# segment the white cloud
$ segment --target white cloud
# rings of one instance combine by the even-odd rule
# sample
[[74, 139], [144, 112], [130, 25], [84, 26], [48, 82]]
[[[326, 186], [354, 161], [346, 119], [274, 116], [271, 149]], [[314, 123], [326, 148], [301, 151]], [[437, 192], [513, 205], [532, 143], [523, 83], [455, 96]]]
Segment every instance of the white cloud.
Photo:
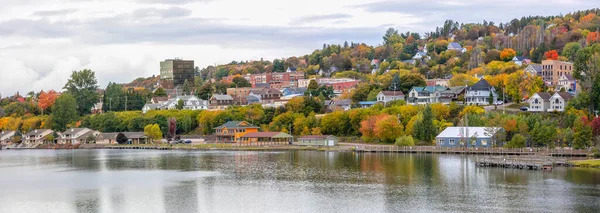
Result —
[[[258, 0], [250, 1], [226, 0], [1, 0], [0, 5], [0, 93], [5, 94], [53, 89], [60, 90], [72, 71], [87, 68], [95, 71], [102, 88], [109, 82], [128, 82], [137, 77], [150, 76], [159, 72], [159, 61], [169, 58], [178, 57], [195, 60], [198, 67], [242, 60], [272, 59], [307, 54], [325, 43], [362, 42], [373, 45], [379, 44], [386, 27], [396, 27], [400, 32], [410, 31], [423, 32], [432, 30], [446, 19], [452, 19], [464, 22], [478, 22], [484, 19], [498, 22], [526, 15], [554, 15], [595, 6], [598, 2], [591, 0], [565, 1], [557, 0], [547, 4], [542, 0], [512, 0], [508, 3], [492, 2], [480, 0], [458, 1], [450, 0], [440, 3], [433, 1], [397, 0], [393, 1], [371, 0], [306, 0], [302, 1], [280, 0]], [[542, 9], [532, 10], [528, 6], [514, 7], [514, 5], [536, 5]]]

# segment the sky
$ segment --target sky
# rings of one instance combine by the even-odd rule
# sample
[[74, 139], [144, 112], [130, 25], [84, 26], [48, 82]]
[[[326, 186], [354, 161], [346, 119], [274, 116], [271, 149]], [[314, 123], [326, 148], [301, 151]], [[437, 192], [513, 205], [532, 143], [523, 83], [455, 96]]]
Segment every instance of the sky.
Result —
[[382, 43], [382, 36], [387, 28], [393, 27], [402, 32], [408, 31], [421, 33], [433, 31], [447, 19], [468, 23], [487, 21], [507, 22], [514, 18], [532, 15], [554, 15], [565, 14], [573, 11], [598, 7], [597, 0], [450, 0], [444, 1], [422, 0], [306, 0], [298, 1], [276, 0], [40, 0], [0, 0], [0, 94], [4, 97], [19, 92], [24, 94], [30, 91], [61, 90], [73, 70], [90, 69], [96, 72], [100, 87], [104, 88], [109, 82], [126, 83], [138, 77], [147, 77], [159, 74], [159, 62], [173, 57], [194, 60], [196, 66], [203, 68], [209, 65], [222, 64], [237, 60], [268, 60], [308, 54], [325, 44], [341, 44], [345, 41], [376, 45]]

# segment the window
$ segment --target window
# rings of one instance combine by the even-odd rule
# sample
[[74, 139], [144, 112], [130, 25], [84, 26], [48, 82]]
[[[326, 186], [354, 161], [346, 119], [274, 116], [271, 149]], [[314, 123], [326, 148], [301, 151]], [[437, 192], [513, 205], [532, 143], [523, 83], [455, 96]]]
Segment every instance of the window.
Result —
[[483, 146], [487, 146], [487, 140], [481, 140], [481, 145]]
[[443, 139], [439, 139], [438, 142], [438, 144], [444, 144], [445, 140]]
[[455, 145], [455, 140], [454, 139], [450, 139], [449, 142], [450, 145]]

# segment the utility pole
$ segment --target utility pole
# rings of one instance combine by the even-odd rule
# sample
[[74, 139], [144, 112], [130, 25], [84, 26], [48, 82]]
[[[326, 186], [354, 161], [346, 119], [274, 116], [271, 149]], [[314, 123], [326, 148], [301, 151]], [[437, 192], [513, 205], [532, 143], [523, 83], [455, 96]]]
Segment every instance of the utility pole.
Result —
[[127, 111], [127, 96], [125, 96], [125, 111]]

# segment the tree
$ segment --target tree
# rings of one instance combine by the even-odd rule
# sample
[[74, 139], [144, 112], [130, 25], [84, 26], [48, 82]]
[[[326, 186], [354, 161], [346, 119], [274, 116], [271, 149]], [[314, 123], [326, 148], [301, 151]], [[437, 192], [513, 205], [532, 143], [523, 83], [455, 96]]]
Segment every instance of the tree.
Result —
[[568, 42], [563, 48], [561, 55], [565, 57], [570, 61], [574, 61], [578, 51], [582, 48], [580, 43], [578, 42]]
[[574, 125], [573, 123], [573, 128], [575, 131], [573, 141], [573, 148], [580, 149], [588, 148], [591, 144], [592, 137], [593, 135], [591, 126], [590, 126], [586, 124], [587, 119], [586, 117], [582, 117], [580, 118], [575, 120]]
[[494, 97], [492, 92], [489, 93], [488, 101], [489, 105], [495, 104], [494, 103]]
[[512, 138], [505, 146], [505, 147], [510, 148], [522, 148], [526, 146], [526, 139], [523, 135], [519, 134], [515, 134]]
[[92, 108], [98, 101], [98, 95], [96, 91], [98, 87], [97, 84], [97, 80], [94, 72], [88, 69], [85, 69], [80, 71], [73, 71], [70, 78], [67, 82], [63, 88], [69, 92], [77, 101], [77, 108], [76, 108], [80, 115], [90, 114]]
[[125, 144], [127, 143], [129, 139], [122, 133], [118, 133], [116, 139], [116, 141], [120, 144]]
[[400, 122], [396, 116], [388, 115], [384, 114], [378, 118], [374, 127], [374, 134], [382, 141], [388, 143], [393, 143], [395, 139], [402, 135], [403, 135], [403, 126]]
[[388, 88], [389, 91], [400, 91], [401, 87], [401, 84], [399, 74], [395, 74], [393, 78], [391, 83]]
[[422, 76], [417, 74], [408, 74], [400, 77], [400, 90], [404, 92], [406, 94], [412, 87], [417, 86], [426, 86], [426, 83]]
[[493, 49], [488, 51], [485, 58], [484, 59], [484, 63], [487, 64], [493, 61], [497, 61], [500, 60], [500, 56], [501, 52], [495, 49]]
[[77, 103], [74, 97], [70, 93], [66, 93], [58, 97], [52, 107], [52, 112], [50, 120], [52, 124], [52, 128], [57, 131], [64, 131], [70, 123], [77, 121], [78, 118]]
[[509, 48], [505, 48], [500, 54], [500, 59], [507, 62], [512, 60], [516, 55], [516, 53], [513, 49]]
[[307, 90], [316, 90], [320, 87], [319, 86], [315, 79], [311, 79], [307, 88]]
[[53, 105], [58, 97], [59, 96], [57, 92], [53, 90], [51, 90], [47, 92], [42, 91], [39, 96], [38, 105], [38, 107], [42, 110], [42, 114]]
[[384, 43], [387, 45], [393, 45], [397, 43], [404, 43], [404, 39], [400, 36], [397, 30], [393, 28], [388, 28], [386, 31], [385, 35], [383, 37]]
[[546, 60], [558, 60], [559, 55], [558, 54], [556, 50], [551, 50], [544, 53], [544, 55]]
[[105, 90], [103, 98], [103, 110], [104, 112], [115, 111], [124, 111], [125, 109], [125, 96], [126, 96], [123, 88], [122, 85], [111, 82], [110, 81]]
[[162, 133], [160, 128], [158, 124], [149, 124], [144, 127], [144, 131], [145, 135], [146, 135], [153, 140], [158, 140], [162, 139]]
[[422, 114], [424, 114], [423, 115], [421, 120], [417, 120], [414, 125], [413, 130], [413, 134], [414, 138], [424, 142], [429, 143], [433, 142], [433, 140], [437, 133], [437, 128], [433, 125], [434, 116], [431, 108], [428, 104]]
[[235, 84], [238, 87], [250, 87], [253, 85], [244, 78], [240, 76], [236, 76], [238, 77], [234, 77], [232, 81], [234, 85]]
[[196, 96], [197, 96], [201, 99], [206, 100], [210, 99], [214, 91], [214, 89], [212, 83], [209, 81], [205, 81], [207, 82], [203, 84], [197, 92]]
[[412, 136], [406, 135], [408, 136], [402, 136], [396, 139], [395, 144], [397, 146], [415, 146], [415, 144]]
[[461, 74], [456, 74], [452, 76], [448, 83], [449, 86], [471, 86], [478, 82], [479, 80], [478, 78], [471, 75], [460, 73]]
[[172, 138], [176, 136], [177, 125], [177, 121], [176, 118], [172, 117], [168, 119], [168, 138]]
[[183, 100], [182, 99], [178, 100], [178, 101], [176, 105], [176, 109], [178, 110], [182, 110], [185, 104]]
[[153, 94], [154, 97], [166, 97], [167, 95], [166, 91], [161, 87], [160, 87], [156, 89]]
[[186, 95], [192, 94], [193, 88], [193, 83], [189, 81], [186, 79], [184, 80], [183, 89], [183, 94]]

